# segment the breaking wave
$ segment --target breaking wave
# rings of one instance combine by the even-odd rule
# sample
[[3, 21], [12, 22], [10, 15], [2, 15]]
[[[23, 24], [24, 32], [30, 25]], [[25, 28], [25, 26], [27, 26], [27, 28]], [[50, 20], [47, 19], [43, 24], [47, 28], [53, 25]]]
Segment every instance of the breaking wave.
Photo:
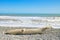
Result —
[[0, 26], [9, 27], [41, 27], [49, 25], [54, 27], [55, 28], [60, 28], [60, 17], [26, 17], [22, 16], [24, 17], [20, 16], [0, 16]]

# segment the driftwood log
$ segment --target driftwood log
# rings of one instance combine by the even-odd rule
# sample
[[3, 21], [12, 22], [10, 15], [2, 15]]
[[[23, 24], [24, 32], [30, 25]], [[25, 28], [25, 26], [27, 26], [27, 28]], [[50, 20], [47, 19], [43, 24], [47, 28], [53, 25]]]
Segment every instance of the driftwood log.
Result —
[[47, 27], [41, 28], [29, 29], [23, 28], [25, 29], [19, 29], [9, 30], [5, 32], [5, 34], [9, 34], [16, 35], [28, 34], [41, 34], [46, 30], [51, 28], [53, 28], [49, 26]]

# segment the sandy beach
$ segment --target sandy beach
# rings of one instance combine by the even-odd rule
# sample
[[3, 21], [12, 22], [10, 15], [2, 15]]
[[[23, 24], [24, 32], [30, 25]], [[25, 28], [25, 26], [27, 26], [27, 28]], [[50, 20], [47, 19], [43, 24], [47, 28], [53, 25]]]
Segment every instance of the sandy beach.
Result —
[[[7, 35], [3, 33], [8, 30], [11, 30], [11, 29], [19, 29], [23, 27], [0, 27], [0, 40], [59, 40], [60, 39], [60, 29], [49, 29], [44, 32], [43, 34], [33, 34], [33, 35]], [[23, 28], [24, 28], [24, 27]], [[29, 28], [29, 27], [28, 27]]]

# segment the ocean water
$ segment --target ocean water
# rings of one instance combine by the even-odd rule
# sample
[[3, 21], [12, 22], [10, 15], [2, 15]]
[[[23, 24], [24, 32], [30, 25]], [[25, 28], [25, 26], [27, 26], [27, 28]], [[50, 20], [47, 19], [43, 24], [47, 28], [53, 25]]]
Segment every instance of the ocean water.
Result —
[[0, 13], [1, 16], [8, 16], [6, 15], [11, 16], [34, 16], [45, 17], [57, 17], [55, 16], [60, 17], [60, 14], [58, 13], [53, 13], [55, 14], [51, 13], [47, 14], [49, 13], [40, 13], [42, 14], [38, 13]]
[[15, 16], [11, 15], [7, 15], [9, 16], [4, 15], [0, 15], [0, 26], [5, 27], [41, 27], [52, 26], [54, 28], [60, 28], [60, 17], [55, 15], [54, 17], [54, 15], [52, 16], [40, 15], [42, 16], [30, 16], [32, 15], [28, 16], [24, 15], [25, 16], [19, 16], [13, 15]]

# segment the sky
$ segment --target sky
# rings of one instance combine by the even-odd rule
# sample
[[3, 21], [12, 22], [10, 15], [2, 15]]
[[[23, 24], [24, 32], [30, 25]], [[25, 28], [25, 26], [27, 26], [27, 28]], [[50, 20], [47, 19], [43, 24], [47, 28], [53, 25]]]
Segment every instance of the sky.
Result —
[[55, 13], [53, 14], [57, 13], [60, 13], [60, 0], [0, 0], [0, 13], [47, 13], [49, 14], [52, 13], [50, 14]]

